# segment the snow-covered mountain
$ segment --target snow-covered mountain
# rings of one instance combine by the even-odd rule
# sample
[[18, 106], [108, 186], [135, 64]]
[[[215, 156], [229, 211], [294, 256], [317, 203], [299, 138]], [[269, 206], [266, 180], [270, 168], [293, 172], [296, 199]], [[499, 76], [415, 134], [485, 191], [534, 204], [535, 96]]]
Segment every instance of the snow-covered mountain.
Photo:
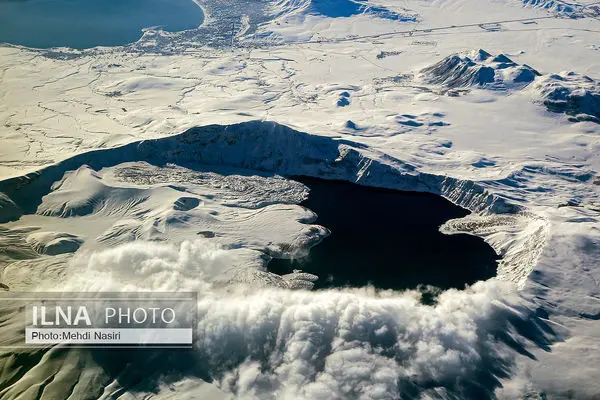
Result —
[[[599, 397], [600, 233], [600, 92], [599, 23], [594, 3], [512, 0], [359, 1], [349, 0], [201, 0], [206, 19], [201, 27], [176, 33], [149, 27], [138, 42], [119, 47], [31, 49], [9, 44], [0, 45], [0, 289], [9, 291], [190, 291], [198, 293], [198, 343], [192, 351], [113, 352], [102, 349], [0, 349], [0, 398], [70, 398], [413, 399], [590, 399]], [[444, 222], [439, 231], [446, 235], [469, 234], [483, 239], [500, 256], [496, 277], [461, 290], [438, 291], [433, 302], [423, 303], [421, 289], [388, 292], [371, 286], [311, 291], [315, 280], [328, 278], [297, 270], [281, 276], [267, 270], [271, 258], [293, 259], [307, 254], [331, 233], [302, 202], [310, 195], [308, 187], [292, 178], [299, 175], [352, 182], [363, 186], [438, 194], [471, 214]], [[23, 328], [23, 317], [2, 309], [0, 335], [3, 345], [15, 344]]]

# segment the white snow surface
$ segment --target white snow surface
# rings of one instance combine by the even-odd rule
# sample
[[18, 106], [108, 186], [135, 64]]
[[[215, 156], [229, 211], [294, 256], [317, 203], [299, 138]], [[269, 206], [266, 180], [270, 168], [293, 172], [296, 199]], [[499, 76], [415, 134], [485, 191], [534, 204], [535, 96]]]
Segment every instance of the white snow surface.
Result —
[[[11, 290], [198, 290], [200, 343], [190, 360], [143, 359], [121, 369], [117, 380], [92, 352], [57, 349], [32, 354], [30, 369], [17, 371], [11, 384], [0, 389], [0, 398], [180, 398], [375, 399], [562, 398], [591, 399], [600, 397], [600, 230], [600, 105], [600, 19], [596, 2], [496, 0], [369, 1], [375, 11], [334, 18], [315, 11], [318, 0], [241, 1], [228, 8], [229, 2], [204, 0], [207, 19], [199, 29], [174, 34], [148, 29], [140, 41], [130, 46], [79, 51], [64, 48], [39, 50], [3, 44], [0, 51], [0, 282]], [[310, 175], [373, 186], [437, 193], [474, 213], [441, 226], [443, 233], [468, 233], [482, 237], [502, 256], [497, 277], [463, 290], [446, 290], [432, 307], [420, 303], [417, 291], [395, 292], [370, 288], [309, 291], [316, 277], [300, 272], [280, 277], [264, 269], [270, 257], [295, 258], [329, 234], [300, 203], [307, 195], [307, 187], [282, 176]], [[8, 318], [0, 329], [5, 344], [14, 338], [23, 321]], [[155, 370], [143, 385], [126, 383], [142, 366]], [[9, 368], [19, 355], [2, 349], [1, 366]], [[386, 19], [387, 11], [407, 18]], [[240, 22], [231, 32], [231, 17]]]

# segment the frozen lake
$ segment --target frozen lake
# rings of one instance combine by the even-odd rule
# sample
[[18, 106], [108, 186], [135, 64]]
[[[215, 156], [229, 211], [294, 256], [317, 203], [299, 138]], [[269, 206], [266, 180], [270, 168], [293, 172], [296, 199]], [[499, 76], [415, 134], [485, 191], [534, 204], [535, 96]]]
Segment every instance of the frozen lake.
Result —
[[4, 42], [31, 47], [45, 48], [63, 46], [75, 48], [88, 48], [98, 46], [108, 46], [123, 45], [137, 41], [142, 35], [142, 28], [158, 26], [167, 31], [178, 31], [196, 28], [202, 24], [204, 16], [201, 8], [191, 0], [0, 0], [0, 42]]
[[466, 216], [470, 213], [437, 195], [371, 188], [345, 182], [304, 178], [293, 178], [300, 181], [311, 189], [309, 198], [301, 204], [318, 214], [317, 223], [328, 228], [332, 234], [312, 249], [307, 259], [291, 262], [287, 260], [273, 260], [269, 265], [269, 271], [281, 274], [289, 273], [294, 268], [320, 276], [315, 288], [324, 288], [348, 286], [359, 287], [371, 283], [377, 288], [392, 289], [405, 289], [416, 288], [419, 284], [432, 285], [443, 289], [452, 288], [464, 288], [465, 285], [496, 276], [497, 256], [491, 247], [480, 238], [468, 235], [445, 235], [439, 232], [439, 226], [450, 219]]

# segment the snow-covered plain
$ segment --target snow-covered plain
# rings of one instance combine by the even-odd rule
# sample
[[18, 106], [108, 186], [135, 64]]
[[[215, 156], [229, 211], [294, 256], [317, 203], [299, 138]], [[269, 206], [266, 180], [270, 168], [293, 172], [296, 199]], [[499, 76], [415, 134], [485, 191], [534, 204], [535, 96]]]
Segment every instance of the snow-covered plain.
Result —
[[[1, 398], [191, 398], [364, 399], [600, 398], [600, 233], [597, 226], [600, 218], [600, 10], [594, 2], [491, 0], [376, 1], [322, 0], [235, 1], [200, 1], [207, 19], [199, 29], [176, 33], [149, 30], [132, 46], [83, 50], [0, 47], [0, 223], [0, 282], [11, 290], [191, 290], [199, 292], [199, 344], [193, 354], [148, 353], [131, 356], [55, 348], [45, 351], [1, 350]], [[434, 306], [420, 304], [418, 291], [383, 292], [373, 288], [308, 291], [316, 277], [301, 272], [281, 277], [265, 271], [269, 257], [294, 257], [327, 236], [327, 229], [314, 224], [315, 214], [297, 205], [308, 193], [303, 185], [282, 177], [296, 175], [348, 180], [359, 184], [439, 194], [474, 213], [440, 227], [447, 234], [465, 232], [483, 237], [502, 257], [496, 278], [465, 289], [444, 291]], [[4, 317], [0, 330], [2, 345], [15, 340], [22, 321]]]

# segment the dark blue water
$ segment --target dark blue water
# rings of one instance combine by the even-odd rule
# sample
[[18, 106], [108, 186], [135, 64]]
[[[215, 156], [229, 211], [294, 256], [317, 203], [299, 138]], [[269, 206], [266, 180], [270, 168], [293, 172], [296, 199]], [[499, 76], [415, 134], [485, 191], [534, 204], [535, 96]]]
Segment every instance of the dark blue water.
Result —
[[164, 30], [173, 32], [195, 28], [202, 24], [204, 16], [200, 7], [191, 0], [0, 0], [0, 41], [31, 47], [45, 48], [59, 46], [65, 46], [75, 48], [88, 48], [98, 46], [106, 46], [123, 45], [137, 41], [141, 37], [143, 28], [161, 26]]
[[403, 20], [409, 17], [398, 14], [383, 7], [379, 7], [372, 5], [366, 0], [361, 1], [345, 0], [312, 0], [310, 8], [312, 12], [333, 18], [346, 17], [365, 13], [375, 15], [381, 18], [396, 20]]
[[331, 181], [303, 177], [294, 179], [302, 182], [311, 189], [309, 198], [302, 204], [318, 214], [317, 223], [330, 229], [332, 234], [311, 250], [308, 258], [291, 262], [287, 260], [272, 260], [267, 267], [272, 273], [285, 274], [296, 268], [319, 275], [316, 288], [345, 287], [358, 287], [370, 284], [382, 289], [405, 289], [416, 288], [420, 285], [431, 285], [441, 289], [460, 288], [480, 280], [486, 280], [496, 275], [497, 256], [493, 249], [480, 238], [468, 235], [445, 235], [439, 232], [439, 227], [449, 219], [466, 216], [469, 212], [436, 195], [371, 188], [345, 182]]

